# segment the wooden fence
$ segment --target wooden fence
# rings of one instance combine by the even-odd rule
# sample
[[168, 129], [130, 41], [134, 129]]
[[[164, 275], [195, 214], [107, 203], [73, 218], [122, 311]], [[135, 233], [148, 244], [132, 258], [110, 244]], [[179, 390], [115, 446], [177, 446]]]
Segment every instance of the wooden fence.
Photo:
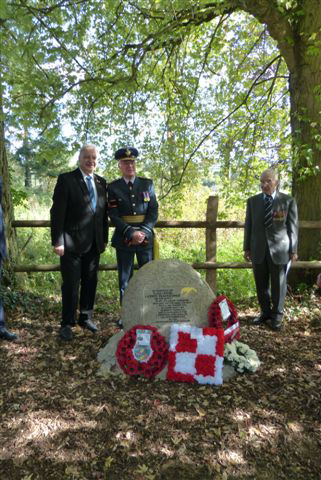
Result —
[[[206, 257], [205, 262], [197, 262], [192, 264], [193, 268], [199, 270], [205, 269], [207, 282], [215, 293], [216, 289], [216, 269], [243, 269], [252, 267], [251, 262], [216, 262], [217, 244], [217, 229], [244, 228], [244, 222], [234, 221], [217, 221], [218, 205], [218, 196], [209, 196], [207, 203], [206, 220], [202, 221], [158, 221], [155, 228], [200, 228], [205, 229], [206, 253]], [[14, 265], [14, 272], [42, 272], [59, 271], [61, 267], [57, 264], [53, 265]], [[31, 227], [50, 227], [50, 221], [46, 220], [15, 220], [12, 225], [16, 228]], [[321, 269], [321, 261], [298, 261], [292, 264], [292, 268], [307, 269]], [[321, 221], [299, 221], [299, 228], [310, 229], [321, 229]], [[110, 271], [117, 270], [117, 264], [100, 264], [99, 270], [106, 271]]]

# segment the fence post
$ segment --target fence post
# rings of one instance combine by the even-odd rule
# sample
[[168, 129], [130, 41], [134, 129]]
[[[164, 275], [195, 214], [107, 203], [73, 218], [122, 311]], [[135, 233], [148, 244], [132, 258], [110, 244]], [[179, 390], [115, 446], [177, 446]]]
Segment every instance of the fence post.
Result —
[[[219, 197], [214, 195], [210, 195], [207, 201], [206, 221], [210, 223], [210, 227], [206, 229], [206, 261], [216, 262], [216, 242], [217, 244], [216, 226], [215, 226], [217, 219], [218, 207], [218, 203]], [[216, 295], [216, 269], [206, 269], [206, 280], [209, 285]]]

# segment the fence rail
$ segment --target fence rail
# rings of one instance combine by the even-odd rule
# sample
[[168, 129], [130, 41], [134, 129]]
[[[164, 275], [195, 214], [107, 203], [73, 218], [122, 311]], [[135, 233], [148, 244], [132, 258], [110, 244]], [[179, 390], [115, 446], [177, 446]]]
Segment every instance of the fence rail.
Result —
[[[208, 283], [215, 292], [216, 289], [216, 269], [245, 269], [253, 267], [250, 262], [216, 262], [217, 244], [217, 229], [244, 228], [244, 222], [236, 221], [223, 221], [217, 220], [218, 206], [218, 196], [209, 196], [207, 203], [206, 220], [202, 221], [189, 221], [161, 220], [156, 223], [156, 228], [198, 228], [205, 229], [206, 255], [206, 261], [190, 264], [194, 269], [201, 270], [206, 270], [206, 279]], [[60, 270], [60, 266], [55, 264], [51, 265], [14, 265], [14, 272], [51, 272]], [[16, 228], [21, 228], [32, 227], [36, 228], [45, 227], [50, 227], [50, 220], [16, 220], [12, 222], [12, 226]], [[298, 261], [292, 264], [292, 268], [299, 269], [321, 269], [321, 261]], [[321, 221], [299, 221], [299, 229], [321, 229]], [[101, 264], [98, 270], [105, 271], [113, 271], [117, 270], [117, 264]]]
[[[252, 264], [249, 262], [203, 262], [197, 262], [190, 265], [197, 270], [206, 270], [229, 269], [245, 269], [252, 268]], [[60, 266], [56, 264], [41, 265], [31, 264], [29, 265], [17, 265], [13, 268], [15, 272], [49, 272], [60, 271]], [[292, 268], [299, 269], [321, 269], [321, 261], [296, 261], [292, 266]], [[99, 270], [104, 271], [114, 271], [118, 269], [116, 264], [99, 264]]]
[[[233, 228], [244, 228], [244, 222], [238, 221], [183, 221], [167, 220], [163, 220], [156, 223], [156, 228], [220, 228], [224, 229]], [[50, 220], [14, 220], [11, 225], [16, 228], [33, 227], [50, 227]], [[299, 228], [312, 229], [321, 229], [321, 221], [299, 221]]]

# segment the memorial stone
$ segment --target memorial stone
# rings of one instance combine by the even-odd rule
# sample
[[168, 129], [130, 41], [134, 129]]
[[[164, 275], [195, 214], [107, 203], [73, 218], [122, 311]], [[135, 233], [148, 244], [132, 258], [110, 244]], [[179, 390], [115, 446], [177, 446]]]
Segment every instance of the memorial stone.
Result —
[[132, 278], [124, 295], [121, 313], [121, 317], [125, 330], [137, 324], [156, 326], [163, 335], [168, 339], [170, 324], [175, 323], [186, 323], [197, 326], [206, 326], [208, 322], [208, 309], [215, 297], [213, 292], [209, 286], [191, 266], [179, 260], [157, 260], [144, 265]]
[[[125, 329], [112, 337], [104, 348], [98, 353], [98, 361], [101, 362], [100, 374], [105, 376], [111, 373], [116, 374], [123, 373], [117, 363], [115, 355], [118, 342], [124, 333], [135, 325], [149, 325], [156, 326], [159, 331], [168, 341], [171, 323], [184, 323], [200, 327], [208, 326], [208, 309], [215, 297], [213, 292], [209, 286], [191, 266], [179, 260], [169, 259], [167, 260], [159, 260], [150, 262], [134, 273], [125, 292], [121, 310], [121, 320]], [[157, 377], [162, 379], [166, 377], [166, 367]]]

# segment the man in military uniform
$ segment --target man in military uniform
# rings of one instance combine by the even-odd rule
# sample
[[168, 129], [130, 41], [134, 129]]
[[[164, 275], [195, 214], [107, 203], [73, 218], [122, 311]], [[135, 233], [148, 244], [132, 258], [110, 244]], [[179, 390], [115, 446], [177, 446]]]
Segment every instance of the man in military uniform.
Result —
[[122, 178], [116, 180], [108, 185], [108, 198], [109, 216], [115, 229], [112, 239], [112, 246], [116, 249], [120, 295], [120, 302], [122, 302], [124, 292], [133, 273], [134, 259], [135, 253], [137, 258], [139, 268], [153, 259], [153, 244], [154, 236], [153, 229], [158, 217], [158, 205], [152, 180], [136, 176], [136, 159], [138, 156], [138, 150], [130, 146], [129, 148], [122, 148], [116, 151], [115, 158], [118, 162], [119, 168], [122, 174]]

